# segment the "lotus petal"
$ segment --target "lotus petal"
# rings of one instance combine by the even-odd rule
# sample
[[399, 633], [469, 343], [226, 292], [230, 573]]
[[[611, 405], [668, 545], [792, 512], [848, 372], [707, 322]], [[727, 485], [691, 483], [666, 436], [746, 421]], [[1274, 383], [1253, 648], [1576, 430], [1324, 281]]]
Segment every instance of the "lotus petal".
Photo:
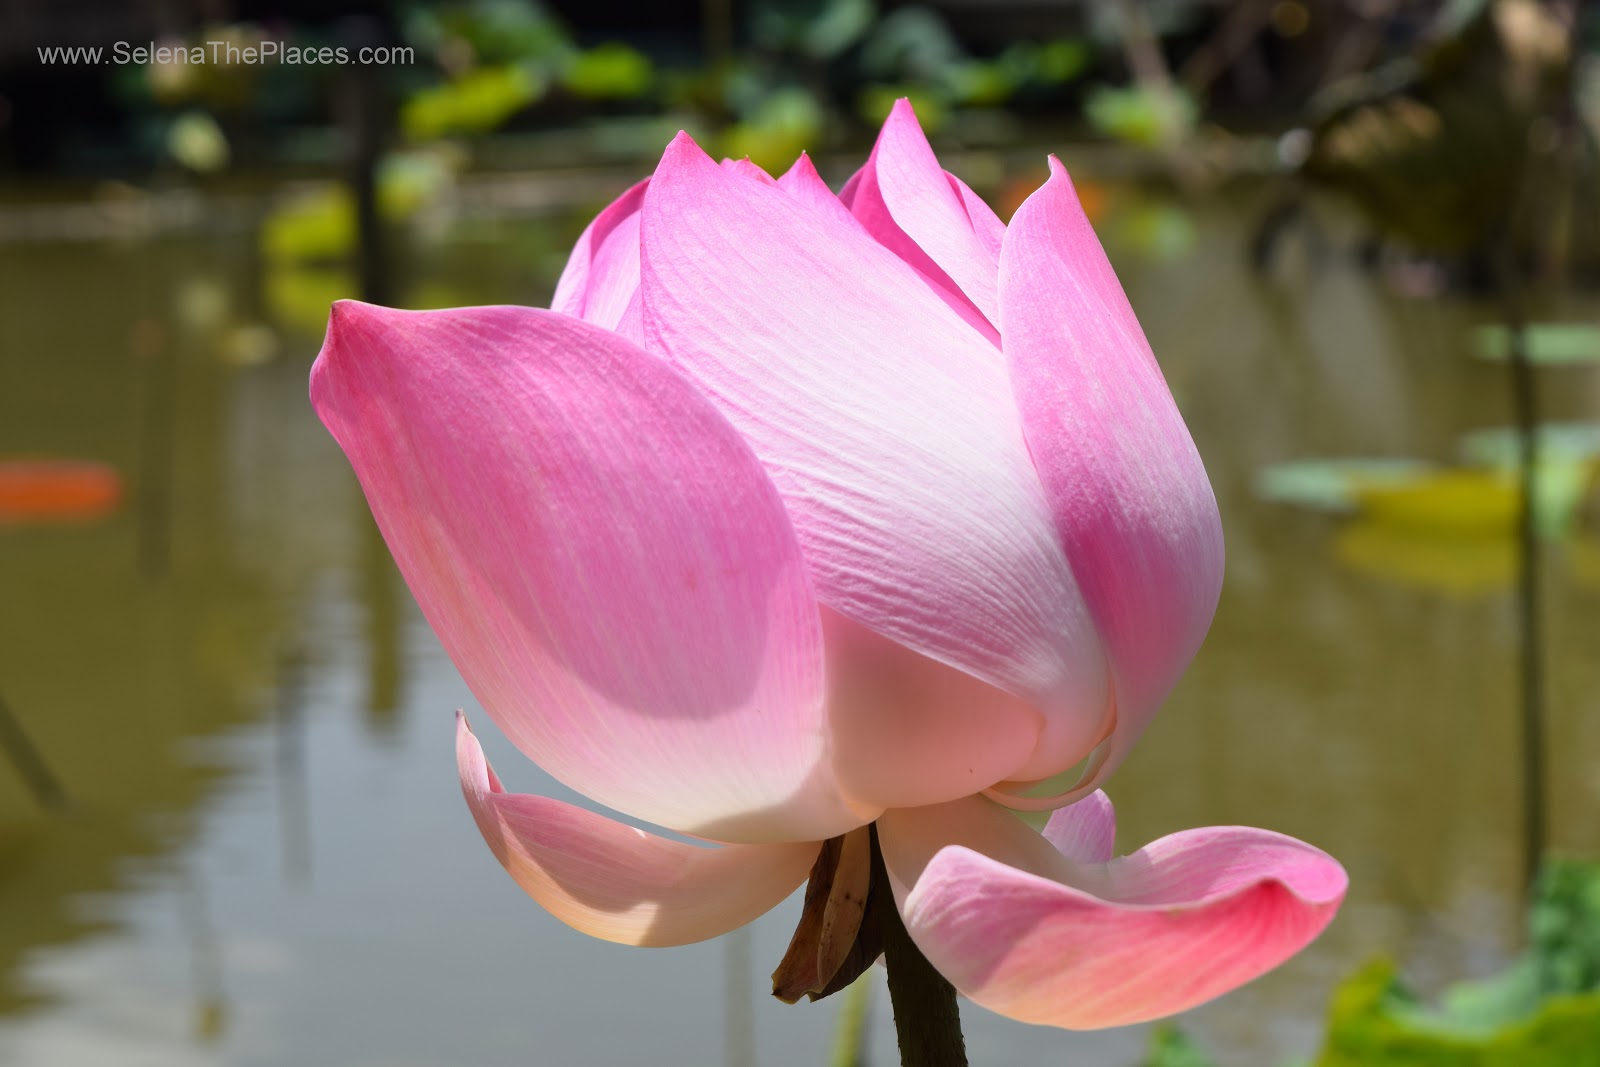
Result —
[[766, 185], [776, 185], [777, 181], [760, 166], [756, 164], [748, 156], [738, 159], [724, 158], [720, 165], [731, 173], [738, 174]]
[[[1067, 563], [1024, 442], [1005, 367], [910, 267], [853, 227], [806, 207], [784, 191], [733, 178], [710, 161], [686, 135], [678, 136], [655, 173], [643, 212], [643, 305], [647, 343], [693, 379], [750, 442], [779, 487], [824, 605], [878, 634], [1005, 691], [988, 702], [976, 697], [967, 714], [993, 725], [973, 757], [991, 767], [999, 752], [1033, 751], [1010, 775], [1050, 774], [1081, 760], [1109, 726], [1104, 653]], [[1036, 745], [1014, 733], [1022, 718], [997, 709], [1019, 696], [1042, 711], [1045, 725]], [[969, 775], [942, 781], [925, 780], [916, 800], [950, 799], [971, 791]], [[886, 749], [870, 757], [884, 766], [902, 754]]]
[[849, 806], [832, 774], [825, 717], [821, 626], [809, 579], [780, 499], [753, 453], [722, 416], [670, 366], [615, 334], [554, 312], [512, 306], [408, 313], [341, 301], [312, 376], [312, 402], [351, 460], [392, 553], [440, 640], [491, 717], [524, 752], [565, 784], [627, 815], [701, 837], [735, 841], [820, 840], [851, 829], [877, 813]]
[[925, 275], [932, 283], [960, 296], [990, 325], [998, 324], [998, 247], [988, 218], [980, 220], [985, 233], [977, 232], [962, 191], [940, 165], [917, 120], [910, 102], [903, 98], [895, 104], [883, 126], [869, 159], [848, 188], [848, 206], [874, 237]]
[[812, 161], [806, 153], [802, 153], [788, 171], [778, 179], [778, 185], [795, 198], [814, 210], [853, 228], [861, 227], [859, 223], [818, 174]]
[[649, 183], [648, 179], [633, 186], [600, 213], [581, 234], [558, 281], [551, 305], [551, 309], [612, 329], [617, 329], [639, 284], [639, 212]]
[[[1179, 832], [1107, 863], [1073, 863], [1005, 810], [979, 797], [948, 804], [886, 813], [878, 824], [886, 869], [908, 931], [927, 958], [958, 990], [985, 1007], [1023, 1022], [1091, 1030], [1157, 1019], [1197, 1006], [1274, 968], [1313, 940], [1332, 920], [1348, 886], [1340, 864], [1313, 847], [1283, 835], [1245, 827], [1218, 827]], [[1056, 821], [1080, 818], [1057, 812]]]
[[647, 833], [590, 811], [545, 797], [506, 793], [463, 716], [458, 714], [457, 757], [463, 792], [476, 822], [491, 850], [517, 883], [547, 911], [576, 930], [609, 941], [638, 946], [675, 946], [708, 939], [744, 925], [785, 899], [804, 880], [818, 850], [817, 843], [701, 847]]
[[1048, 494], [1058, 533], [1105, 641], [1113, 669], [1117, 729], [1090, 779], [1061, 798], [1016, 806], [1052, 806], [1088, 794], [1120, 764], [1198, 649], [1207, 631], [1220, 593], [1224, 557], [1220, 519], [1205, 469], [1129, 303], [1058, 159], [1050, 158], [1051, 178], [1020, 207], [1005, 233], [1000, 270], [1000, 300], [1003, 343], [1031, 455]]

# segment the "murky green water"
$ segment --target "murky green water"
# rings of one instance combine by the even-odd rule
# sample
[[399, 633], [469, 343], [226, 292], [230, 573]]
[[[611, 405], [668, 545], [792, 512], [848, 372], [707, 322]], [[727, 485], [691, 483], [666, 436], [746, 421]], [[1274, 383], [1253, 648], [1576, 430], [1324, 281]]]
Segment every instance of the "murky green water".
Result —
[[[95, 524], [0, 527], [0, 697], [25, 727], [70, 799], [61, 812], [43, 810], [8, 764], [0, 763], [0, 1063], [22, 1067], [249, 1065], [749, 1064], [778, 1065], [824, 1063], [839, 1006], [783, 1007], [763, 992], [792, 924], [796, 902], [724, 941], [669, 951], [627, 950], [575, 935], [526, 901], [484, 848], [459, 797], [452, 755], [452, 710], [474, 703], [394, 574], [342, 457], [306, 407], [303, 384], [338, 277], [265, 272], [243, 236], [114, 243], [0, 245], [0, 454], [83, 456], [111, 462], [128, 482], [123, 507]], [[1339, 260], [1260, 281], [1243, 270], [1240, 247], [1255, 199], [1218, 199], [1185, 220], [1116, 199], [1102, 229], [1217, 486], [1228, 537], [1228, 583], [1208, 645], [1114, 787], [1125, 848], [1188, 825], [1240, 822], [1276, 828], [1325, 846], [1350, 867], [1353, 893], [1339, 921], [1313, 949], [1255, 985], [1191, 1014], [1185, 1024], [1237, 1064], [1263, 1066], [1312, 1051], [1335, 979], [1376, 950], [1395, 954], [1423, 986], [1497, 967], [1517, 940], [1519, 829], [1515, 640], [1508, 543], [1486, 536], [1396, 535], [1253, 500], [1251, 475], [1265, 463], [1311, 455], [1402, 454], [1449, 460], [1462, 432], [1508, 418], [1501, 369], [1465, 358], [1470, 329], [1490, 312], [1458, 301], [1402, 301]], [[1552, 839], [1566, 851], [1600, 852], [1600, 545], [1593, 532], [1551, 550], [1548, 580]], [[417, 303], [541, 301], [581, 217], [461, 226], [414, 254]], [[1071, 1035], [1019, 1026], [969, 1006], [965, 1016], [975, 1063], [1136, 1063], [1142, 1031]], [[1544, 378], [1551, 417], [1600, 415], [1600, 377], [1571, 369]], [[574, 798], [492, 735], [489, 752], [511, 788]], [[875, 1063], [894, 1062], [884, 996], [871, 1018]], [[1561, 313], [1594, 318], [1600, 306], [1567, 305]]]

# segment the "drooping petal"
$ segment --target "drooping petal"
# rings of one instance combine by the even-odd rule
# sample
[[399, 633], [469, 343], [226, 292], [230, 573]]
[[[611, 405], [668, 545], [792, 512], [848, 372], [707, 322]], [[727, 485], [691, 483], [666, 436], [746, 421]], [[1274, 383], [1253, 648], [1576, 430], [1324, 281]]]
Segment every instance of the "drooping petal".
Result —
[[832, 774], [825, 718], [820, 620], [804, 563], [775, 489], [745, 442], [695, 389], [663, 361], [598, 327], [548, 311], [508, 306], [407, 313], [341, 301], [311, 379], [313, 404], [350, 458], [391, 551], [435, 631], [489, 715], [522, 750], [567, 785], [629, 816], [717, 840], [817, 840], [848, 830], [876, 813], [851, 809]]
[[630, 188], [592, 220], [580, 236], [558, 281], [551, 305], [553, 310], [594, 323], [608, 329], [616, 328], [639, 285], [639, 212], [649, 183], [647, 179]]
[[506, 793], [465, 720], [458, 712], [457, 757], [462, 789], [475, 821], [494, 855], [522, 889], [555, 917], [583, 933], [609, 941], [638, 946], [674, 946], [705, 940], [742, 926], [781, 902], [804, 880], [819, 848], [815, 842], [706, 848], [653, 835], [584, 809], [544, 797]]
[[850, 189], [849, 207], [875, 237], [935, 282], [961, 294], [991, 324], [998, 324], [998, 243], [991, 243], [992, 233], [988, 219], [983, 219], [984, 233], [978, 234], [963, 195], [940, 165], [907, 99], [896, 102], [881, 130], [871, 155]]
[[1024, 431], [1068, 557], [1105, 640], [1113, 667], [1117, 724], [1098, 772], [1067, 796], [1084, 796], [1120, 764], [1202, 643], [1220, 593], [1224, 557], [1220, 519], [1204, 467], [1136, 318], [1080, 205], [1064, 168], [1052, 157], [1050, 179], [1023, 204], [1005, 232], [1000, 271], [1001, 329]]
[[[1004, 367], [908, 266], [861, 232], [797, 202], [784, 191], [733, 179], [681, 134], [657, 169], [644, 209], [642, 294], [648, 343], [694, 379], [752, 444], [784, 498], [824, 604], [883, 636], [1025, 699], [1044, 713], [1044, 733], [1024, 767], [1043, 773], [1080, 760], [1103, 733], [1109, 708], [1102, 651], [1061, 550], [1025, 446]], [[996, 727], [973, 754], [976, 768], [1029, 745], [1008, 731], [1024, 718], [997, 711], [1010, 695], [976, 701], [968, 713]], [[970, 779], [935, 781], [930, 769], [917, 803], [969, 793]], [[871, 757], [886, 762], [901, 755], [887, 750]]]
[[1285, 961], [1316, 937], [1334, 917], [1348, 884], [1338, 862], [1310, 845], [1267, 831], [1237, 826], [1197, 829], [1165, 837], [1131, 855], [1100, 864], [1073, 864], [1013, 816], [979, 797], [947, 805], [886, 813], [878, 825], [886, 866], [907, 929], [925, 955], [956, 988], [984, 1007], [1024, 1022], [1092, 1030], [1152, 1020], [1186, 1010], [1240, 986]]
[[820, 212], [853, 228], [859, 228], [860, 224], [821, 178], [808, 154], [802, 152], [794, 164], [778, 180], [779, 186], [802, 203], [814, 210]]

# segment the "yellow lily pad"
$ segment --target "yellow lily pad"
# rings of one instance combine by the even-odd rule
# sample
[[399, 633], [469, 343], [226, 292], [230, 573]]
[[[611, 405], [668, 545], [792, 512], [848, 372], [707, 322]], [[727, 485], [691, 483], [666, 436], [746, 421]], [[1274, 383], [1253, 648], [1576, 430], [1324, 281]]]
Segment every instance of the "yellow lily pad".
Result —
[[1480, 530], [1472, 535], [1443, 537], [1426, 527], [1388, 522], [1371, 517], [1351, 522], [1337, 537], [1333, 548], [1339, 561], [1353, 570], [1406, 587], [1468, 598], [1508, 588], [1517, 576], [1517, 555], [1515, 541], [1501, 532]]

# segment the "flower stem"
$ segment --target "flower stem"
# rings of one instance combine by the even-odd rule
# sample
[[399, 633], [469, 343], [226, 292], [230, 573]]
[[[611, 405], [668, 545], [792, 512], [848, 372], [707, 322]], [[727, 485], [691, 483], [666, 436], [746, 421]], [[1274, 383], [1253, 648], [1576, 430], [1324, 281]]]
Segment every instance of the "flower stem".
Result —
[[[961, 1027], [955, 989], [930, 963], [910, 937], [892, 900], [881, 908], [887, 978], [903, 1067], [968, 1067]], [[873, 891], [889, 893], [889, 884], [878, 839], [876, 824], [871, 829]]]

